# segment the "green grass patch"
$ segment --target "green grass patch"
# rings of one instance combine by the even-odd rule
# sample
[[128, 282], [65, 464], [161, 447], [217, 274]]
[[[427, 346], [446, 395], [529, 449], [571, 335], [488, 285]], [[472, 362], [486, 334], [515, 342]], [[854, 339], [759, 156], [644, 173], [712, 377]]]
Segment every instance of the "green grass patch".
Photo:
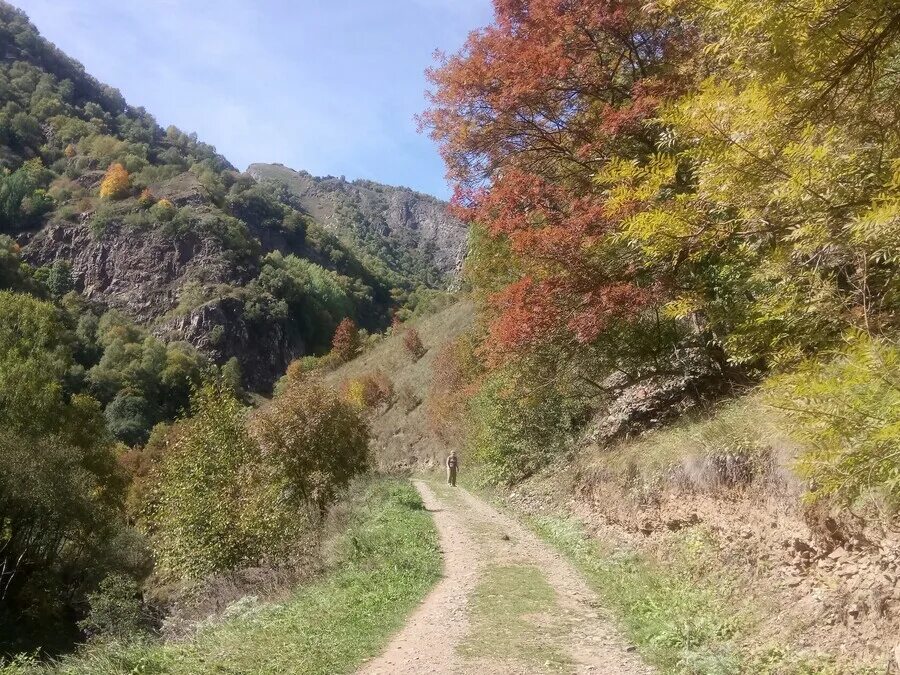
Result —
[[[441, 560], [436, 529], [417, 492], [407, 480], [373, 479], [356, 486], [351, 497], [349, 524], [334, 544], [332, 570], [321, 579], [301, 587], [288, 602], [272, 605], [250, 605], [233, 618], [201, 630], [192, 640], [182, 643], [87, 646], [81, 653], [39, 670], [76, 675], [175, 673], [333, 674], [353, 672], [365, 659], [378, 654], [441, 575]], [[0, 669], [3, 675], [36, 672], [33, 665], [25, 664]]]
[[576, 520], [555, 517], [533, 518], [530, 523], [537, 533], [570, 559], [616, 617], [621, 628], [635, 644], [644, 658], [665, 673], [700, 675], [739, 675], [746, 672], [764, 675], [836, 675], [840, 673], [871, 673], [875, 671], [863, 669], [849, 671], [837, 667], [831, 659], [794, 653], [775, 645], [752, 645], [753, 610], [737, 602], [726, 593], [728, 580], [720, 576], [716, 585], [692, 573], [692, 560], [702, 562], [704, 554], [696, 550], [698, 545], [696, 538], [684, 541], [682, 554], [677, 553], [663, 566], [632, 552], [608, 549], [589, 536]]
[[566, 633], [566, 625], [551, 617], [559, 615], [556, 594], [539, 569], [533, 566], [503, 565], [489, 568], [475, 590], [472, 600], [470, 633], [459, 648], [462, 655], [469, 658], [487, 657], [498, 660], [520, 662], [531, 666], [530, 672], [535, 672], [535, 667], [545, 670], [562, 671], [572, 664], [558, 646]]

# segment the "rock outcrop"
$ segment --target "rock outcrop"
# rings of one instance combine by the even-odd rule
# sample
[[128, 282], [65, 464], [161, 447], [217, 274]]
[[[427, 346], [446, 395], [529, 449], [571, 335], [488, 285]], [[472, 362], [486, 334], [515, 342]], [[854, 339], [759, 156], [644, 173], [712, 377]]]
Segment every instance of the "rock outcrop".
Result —
[[245, 386], [256, 391], [267, 391], [278, 377], [283, 374], [292, 360], [306, 353], [306, 347], [299, 336], [291, 334], [284, 324], [273, 322], [257, 322], [248, 319], [243, 302], [239, 298], [228, 297], [209, 302], [192, 310], [189, 314], [173, 318], [160, 325], [155, 331], [157, 335], [169, 341], [188, 341], [207, 354], [217, 363], [224, 363], [234, 356], [240, 362]]
[[683, 349], [673, 356], [670, 370], [665, 373], [649, 373], [635, 382], [630, 382], [623, 374], [617, 373], [602, 384], [611, 394], [610, 404], [601, 409], [588, 426], [584, 436], [586, 441], [600, 445], [656, 427], [676, 419], [705, 400], [718, 394], [727, 380], [720, 367], [700, 349]]
[[89, 299], [120, 310], [142, 323], [149, 323], [163, 316], [177, 305], [181, 288], [189, 281], [212, 284], [243, 283], [247, 276], [235, 267], [217, 241], [194, 232], [188, 232], [178, 236], [167, 236], [157, 229], [136, 230], [112, 222], [101, 236], [94, 235], [86, 223], [51, 223], [32, 237], [23, 248], [24, 258], [34, 266], [48, 265], [60, 259], [71, 263], [74, 286]]
[[457, 275], [460, 262], [464, 254], [467, 237], [467, 228], [463, 223], [449, 214], [445, 202], [403, 187], [395, 187], [364, 180], [349, 181], [334, 177], [316, 177], [304, 171], [297, 171], [278, 164], [252, 164], [246, 171], [258, 181], [273, 181], [284, 186], [292, 196], [292, 204], [309, 214], [319, 223], [335, 232], [355, 235], [357, 239], [373, 236], [383, 241], [395, 242], [405, 249], [418, 252], [422, 259], [448, 278], [450, 284]]

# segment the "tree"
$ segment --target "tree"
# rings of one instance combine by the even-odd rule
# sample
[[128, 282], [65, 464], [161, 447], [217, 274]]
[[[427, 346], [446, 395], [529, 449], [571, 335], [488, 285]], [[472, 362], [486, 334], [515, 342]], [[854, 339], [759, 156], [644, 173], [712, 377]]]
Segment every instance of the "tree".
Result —
[[[122, 521], [124, 482], [98, 402], [82, 394], [71, 396], [63, 391], [64, 376], [72, 364], [68, 345], [70, 341], [57, 308], [27, 295], [0, 291], [0, 626], [6, 634], [6, 621], [19, 627], [37, 606], [36, 621], [49, 621], [63, 612], [68, 597], [77, 603], [85, 589], [111, 571], [138, 573], [134, 562], [142, 556], [140, 542]], [[74, 580], [67, 572], [74, 567], [80, 571]]]
[[340, 361], [345, 362], [351, 360], [358, 354], [360, 346], [358, 328], [355, 322], [348, 317], [342, 320], [338, 325], [335, 331], [332, 341], [332, 352]]
[[422, 121], [438, 143], [456, 187], [453, 201], [466, 221], [481, 224], [492, 238], [507, 245], [519, 268], [516, 278], [487, 299], [492, 326], [485, 347], [497, 354], [522, 351], [547, 341], [589, 343], [612, 321], [629, 320], [654, 305], [659, 289], [615, 236], [621, 217], [609, 217], [606, 194], [594, 183], [594, 176], [618, 156], [630, 161], [652, 156], [661, 132], [649, 124], [664, 97], [677, 92], [682, 85], [677, 65], [691, 50], [691, 34], [672, 13], [647, 11], [639, 0], [611, 3], [601, 0], [561, 4], [553, 0], [531, 0], [524, 2], [496, 2], [494, 24], [471, 35], [461, 53], [445, 58], [428, 73], [435, 90]]
[[56, 260], [50, 268], [47, 278], [47, 286], [53, 299], [59, 299], [74, 289], [74, 282], [72, 278], [72, 270], [71, 265], [68, 261], [60, 260]]
[[0, 224], [11, 230], [18, 230], [35, 224], [54, 207], [54, 202], [45, 190], [53, 175], [38, 158], [24, 162], [16, 171], [0, 179]]
[[101, 183], [100, 190], [100, 198], [119, 199], [127, 195], [131, 188], [131, 178], [129, 173], [125, 167], [120, 163], [117, 162], [110, 165]]
[[403, 345], [405, 349], [414, 361], [420, 359], [427, 351], [423, 344], [420, 336], [417, 330], [413, 327], [408, 327], [403, 334]]
[[330, 389], [314, 379], [289, 382], [282, 392], [253, 416], [251, 427], [267, 461], [275, 465], [287, 481], [290, 499], [298, 506], [311, 506], [322, 515], [339, 490], [348, 484], [353, 477], [365, 471], [368, 465], [368, 427], [357, 411]]
[[276, 555], [294, 540], [296, 517], [278, 506], [282, 484], [263, 460], [258, 446], [246, 429], [246, 411], [230, 389], [216, 380], [199, 387], [192, 399], [191, 416], [166, 430], [166, 449], [151, 476], [150, 502], [141, 523], [150, 536], [160, 573], [170, 578], [196, 578], [257, 562], [265, 555]]
[[157, 420], [157, 413], [149, 402], [142, 396], [120, 392], [105, 409], [104, 414], [109, 431], [119, 440], [129, 445], [136, 445], [144, 443], [149, 436], [150, 431]]
[[231, 357], [221, 368], [221, 374], [223, 382], [236, 394], [239, 395], [243, 392], [243, 384], [242, 371], [239, 360], [235, 357]]

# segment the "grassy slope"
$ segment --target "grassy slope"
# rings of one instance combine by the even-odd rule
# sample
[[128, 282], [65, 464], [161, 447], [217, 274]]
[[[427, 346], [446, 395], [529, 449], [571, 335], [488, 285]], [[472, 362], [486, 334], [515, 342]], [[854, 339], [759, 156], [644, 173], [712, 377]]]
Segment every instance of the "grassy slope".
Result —
[[[510, 501], [539, 534], [573, 562], [592, 585], [645, 658], [665, 673], [794, 675], [872, 673], [870, 655], [841, 650], [841, 630], [817, 625], [816, 612], [792, 606], [790, 589], [779, 588], [780, 541], [793, 536], [804, 536], [805, 527], [796, 514], [801, 505], [798, 480], [789, 469], [796, 446], [784, 435], [771, 411], [752, 394], [723, 406], [710, 416], [686, 418], [672, 426], [608, 448], [584, 448], [571, 465], [559, 467], [531, 484], [516, 488], [520, 496]], [[751, 477], [746, 484], [731, 487], [717, 482], [715, 457], [747, 457]]]
[[326, 381], [335, 386], [346, 380], [380, 369], [393, 381], [397, 400], [386, 411], [378, 411], [372, 421], [373, 446], [376, 464], [382, 470], [405, 468], [417, 469], [441, 465], [444, 455], [448, 449], [442, 446], [428, 434], [424, 402], [431, 380], [431, 364], [442, 346], [462, 333], [471, 326], [474, 319], [474, 307], [469, 300], [464, 299], [438, 313], [415, 320], [412, 324], [418, 331], [427, 352], [420, 360], [414, 362], [402, 345], [402, 334], [390, 336], [368, 352], [328, 374]]
[[[391, 479], [372, 479], [357, 487], [352, 497], [348, 527], [335, 543], [332, 571], [320, 580], [300, 587], [289, 601], [274, 605], [250, 606], [228, 620], [200, 631], [193, 639], [180, 644], [112, 645], [88, 647], [83, 653], [60, 662], [52, 671], [74, 675], [99, 675], [117, 673], [265, 673], [332, 674], [353, 672], [363, 660], [377, 654], [439, 577], [441, 561], [435, 528], [415, 489], [406, 481]], [[3, 675], [32, 672], [27, 667], [0, 669]]]

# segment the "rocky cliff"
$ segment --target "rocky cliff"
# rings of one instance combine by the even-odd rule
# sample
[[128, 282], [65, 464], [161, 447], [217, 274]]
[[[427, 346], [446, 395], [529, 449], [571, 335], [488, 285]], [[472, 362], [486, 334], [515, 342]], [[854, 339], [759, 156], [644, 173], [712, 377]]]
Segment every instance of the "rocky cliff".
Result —
[[465, 253], [467, 230], [464, 224], [448, 213], [446, 203], [404, 187], [395, 187], [365, 180], [348, 181], [341, 177], [316, 177], [304, 171], [296, 171], [279, 164], [252, 164], [246, 171], [258, 181], [274, 183], [284, 188], [283, 195], [288, 202], [307, 213], [326, 228], [353, 241], [365, 251], [386, 260], [392, 270], [399, 273], [420, 272], [432, 268], [445, 277], [446, 284], [452, 284]]

